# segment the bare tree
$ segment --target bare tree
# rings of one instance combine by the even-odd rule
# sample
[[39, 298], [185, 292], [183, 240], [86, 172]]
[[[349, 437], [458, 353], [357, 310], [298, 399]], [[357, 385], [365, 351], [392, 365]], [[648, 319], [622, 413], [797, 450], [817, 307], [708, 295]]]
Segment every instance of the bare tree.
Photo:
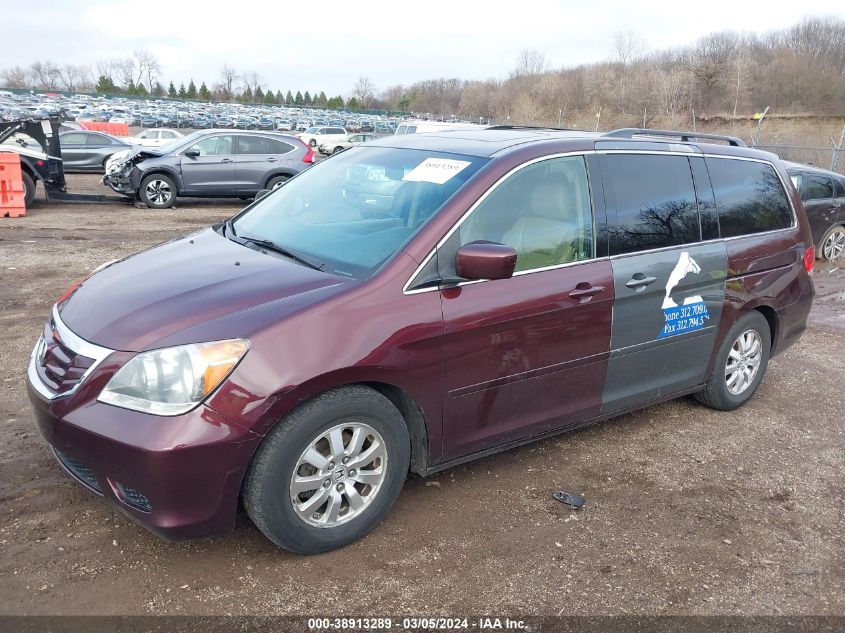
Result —
[[659, 70], [656, 83], [659, 101], [661, 108], [669, 120], [673, 124], [679, 114], [689, 102], [690, 73], [680, 68], [673, 68], [668, 71]]
[[113, 80], [117, 79], [116, 83], [121, 85], [127, 88], [131, 85], [136, 84], [135, 61], [130, 57], [118, 58], [111, 60], [103, 60], [97, 63], [97, 72], [99, 76], [106, 76]]
[[58, 89], [60, 78], [60, 72], [58, 67], [52, 62], [48, 60], [46, 61], [37, 61], [32, 63], [30, 67], [31, 74], [37, 87], [53, 91]]
[[0, 81], [2, 81], [2, 86], [6, 88], [16, 88], [20, 89], [29, 87], [29, 74], [27, 70], [19, 65], [11, 68], [5, 69], [0, 73]]
[[243, 83], [244, 87], [248, 87], [253, 94], [262, 82], [263, 84], [263, 79], [259, 73], [253, 71], [244, 72], [241, 76], [241, 80]]
[[84, 75], [84, 71], [83, 67], [67, 64], [58, 69], [60, 79], [66, 91], [72, 92], [76, 92], [78, 85], [82, 82]]
[[236, 70], [225, 63], [220, 72], [221, 81], [219, 85], [219, 90], [226, 100], [231, 100], [233, 96], [233, 92], [234, 84], [238, 77], [238, 74]]
[[646, 48], [646, 44], [644, 39], [636, 32], [631, 30], [615, 32], [614, 39], [614, 51], [616, 55], [616, 60], [624, 67], [644, 55]]
[[517, 57], [516, 65], [512, 73], [512, 77], [523, 77], [537, 75], [543, 73], [547, 69], [548, 63], [544, 54], [536, 49], [523, 49]]
[[154, 94], [155, 83], [159, 78], [162, 68], [158, 59], [152, 53], [142, 50], [137, 50], [133, 52], [136, 77], [135, 84], [141, 83], [145, 77], [150, 94]]
[[373, 97], [375, 92], [375, 85], [369, 77], [364, 76], [360, 76], [357, 81], [352, 91], [352, 95], [358, 100], [362, 108], [366, 109]]

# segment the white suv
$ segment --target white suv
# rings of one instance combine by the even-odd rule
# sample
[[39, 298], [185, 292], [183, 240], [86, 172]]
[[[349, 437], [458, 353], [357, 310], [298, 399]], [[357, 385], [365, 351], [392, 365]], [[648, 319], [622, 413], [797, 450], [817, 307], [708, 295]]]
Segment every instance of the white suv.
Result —
[[346, 140], [347, 134], [346, 130], [341, 127], [322, 126], [309, 128], [304, 132], [296, 136], [304, 142], [308, 144], [312, 147], [316, 147], [321, 144]]

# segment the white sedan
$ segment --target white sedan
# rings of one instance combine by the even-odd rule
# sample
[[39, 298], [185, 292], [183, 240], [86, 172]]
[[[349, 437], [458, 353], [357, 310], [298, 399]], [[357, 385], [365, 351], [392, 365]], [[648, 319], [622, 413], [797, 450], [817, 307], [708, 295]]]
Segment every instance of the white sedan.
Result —
[[184, 136], [184, 135], [175, 130], [164, 128], [146, 129], [131, 137], [122, 137], [121, 140], [134, 146], [140, 146], [150, 148], [157, 148], [171, 143]]

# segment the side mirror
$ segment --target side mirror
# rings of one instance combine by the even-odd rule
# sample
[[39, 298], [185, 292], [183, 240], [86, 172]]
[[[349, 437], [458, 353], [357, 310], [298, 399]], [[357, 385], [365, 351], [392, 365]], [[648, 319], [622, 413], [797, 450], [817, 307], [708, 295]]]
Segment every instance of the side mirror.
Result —
[[200, 156], [200, 151], [191, 149], [186, 151], [185, 151], [183, 155], [190, 158], [196, 158]]
[[259, 200], [271, 192], [267, 189], [260, 189], [255, 196], [255, 201]]
[[463, 246], [457, 251], [455, 267], [457, 275], [468, 280], [506, 279], [512, 277], [517, 259], [517, 251], [513, 248], [499, 243], [482, 241], [476, 241]]

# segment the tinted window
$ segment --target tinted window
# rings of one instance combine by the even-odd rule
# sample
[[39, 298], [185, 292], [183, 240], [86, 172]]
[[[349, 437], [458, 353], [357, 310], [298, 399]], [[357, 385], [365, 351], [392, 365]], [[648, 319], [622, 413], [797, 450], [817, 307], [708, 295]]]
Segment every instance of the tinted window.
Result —
[[461, 246], [476, 241], [493, 241], [513, 247], [518, 253], [515, 271], [536, 269], [591, 258], [593, 254], [592, 213], [587, 173], [583, 157], [578, 156], [546, 160], [530, 165], [517, 172], [497, 187], [479, 205], [461, 226], [459, 230]]
[[835, 192], [835, 197], [839, 198], [840, 197], [845, 197], [845, 182], [834, 178]]
[[92, 146], [98, 146], [111, 145], [113, 142], [113, 140], [106, 136], [96, 134], [88, 135], [87, 145]]
[[269, 154], [274, 153], [271, 149], [269, 141], [266, 138], [254, 136], [238, 136], [238, 154], [249, 154], [253, 155], [258, 154]]
[[787, 197], [780, 179], [772, 166], [761, 162], [713, 158], [706, 160], [715, 195], [722, 238], [756, 233], [788, 227], [793, 221]]
[[278, 154], [285, 154], [293, 150], [295, 148], [293, 146], [287, 143], [274, 139], [267, 139], [270, 146], [271, 152], [269, 153]]
[[86, 144], [87, 135], [83, 133], [69, 133], [61, 136], [60, 145], [82, 145]]
[[814, 200], [829, 199], [833, 197], [833, 193], [832, 182], [830, 178], [823, 176], [807, 175], [804, 176], [804, 180], [802, 192], [802, 200]]
[[680, 156], [636, 155], [606, 155], [604, 164], [606, 173], [604, 179], [609, 212], [610, 255], [698, 242], [701, 238], [696, 197], [688, 158]]

